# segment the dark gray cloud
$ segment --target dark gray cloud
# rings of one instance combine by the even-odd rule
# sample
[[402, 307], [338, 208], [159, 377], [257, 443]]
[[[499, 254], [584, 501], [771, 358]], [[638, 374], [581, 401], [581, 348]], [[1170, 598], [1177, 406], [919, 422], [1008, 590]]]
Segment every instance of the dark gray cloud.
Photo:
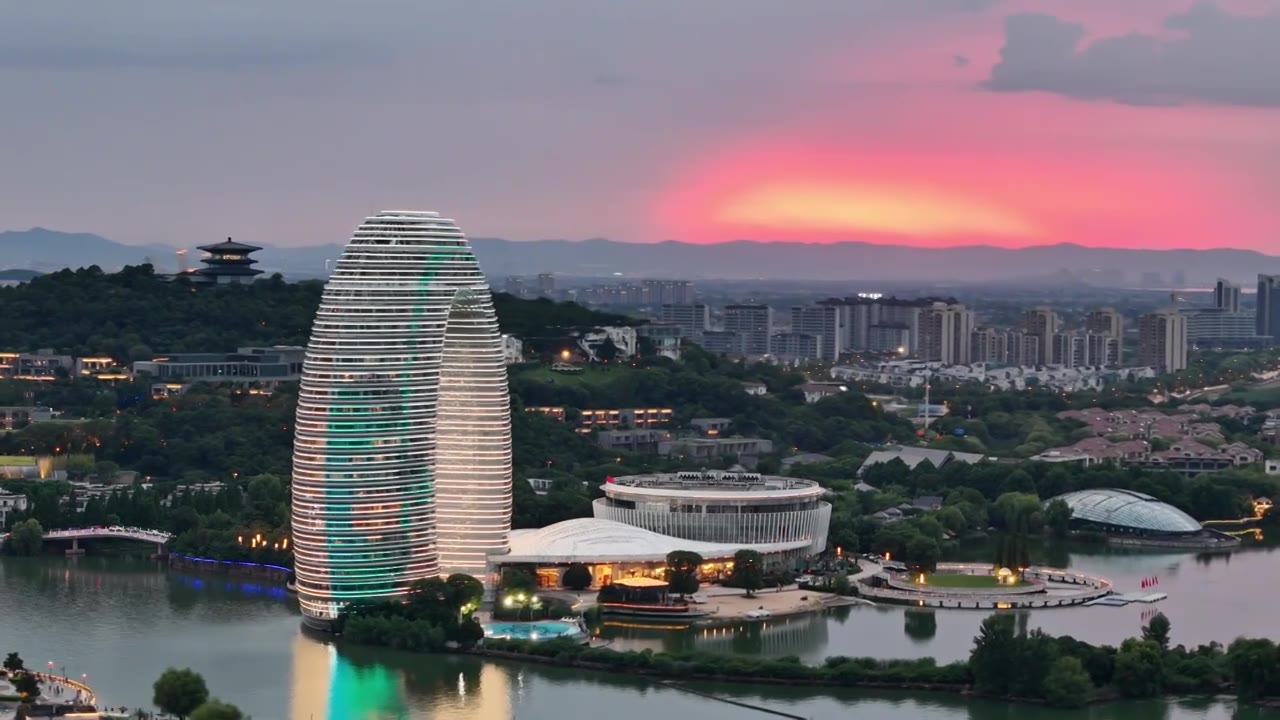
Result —
[[1189, 103], [1280, 107], [1280, 10], [1259, 16], [1232, 15], [1211, 4], [1201, 4], [1186, 12], [1171, 15], [1164, 20], [1168, 36], [1132, 33], [1085, 42], [1086, 28], [1045, 13], [1015, 14], [1006, 19], [1005, 46], [984, 87], [999, 92], [1043, 91], [1083, 99], [1109, 100], [1132, 105], [1169, 105]]

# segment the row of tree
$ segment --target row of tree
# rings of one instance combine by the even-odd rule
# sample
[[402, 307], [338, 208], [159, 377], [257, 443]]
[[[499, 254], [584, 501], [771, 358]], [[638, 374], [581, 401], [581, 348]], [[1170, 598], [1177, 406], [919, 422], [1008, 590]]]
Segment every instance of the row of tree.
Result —
[[336, 630], [351, 642], [416, 651], [441, 651], [451, 642], [464, 647], [471, 647], [484, 638], [484, 630], [474, 616], [484, 594], [483, 585], [471, 575], [455, 574], [445, 579], [435, 578], [417, 581], [411, 586], [406, 599], [375, 602], [358, 602], [347, 605], [339, 616]]
[[[1055, 637], [1026, 627], [1027, 613], [995, 613], [983, 621], [968, 659], [940, 666], [934, 659], [892, 660], [838, 656], [827, 658], [821, 666], [807, 665], [795, 657], [773, 658], [700, 652], [617, 651], [610, 648], [588, 648], [569, 642], [486, 641], [485, 648], [536, 656], [553, 663], [678, 678], [751, 682], [758, 679], [830, 686], [920, 687], [1037, 702], [1063, 707], [1077, 707], [1098, 700], [1234, 692], [1244, 701], [1280, 695], [1280, 651], [1270, 640], [1238, 639], [1225, 648], [1215, 643], [1191, 649], [1169, 646], [1170, 625], [1164, 615], [1155, 615], [1139, 637], [1125, 640], [1119, 647], [1091, 645], [1067, 636]], [[917, 613], [914, 622], [923, 625], [931, 614]]]
[[1237, 638], [1227, 649], [1216, 643], [1195, 648], [1170, 647], [1170, 622], [1159, 612], [1145, 626], [1140, 637], [1127, 639], [1118, 647], [1089, 645], [1067, 636], [1057, 637], [1019, 626], [1025, 615], [995, 614], [983, 621], [968, 662], [975, 689], [983, 694], [1042, 699], [1059, 706], [1078, 707], [1107, 690], [1129, 698], [1153, 697], [1168, 693], [1217, 693], [1232, 687], [1243, 700], [1280, 694], [1280, 651], [1271, 640]]

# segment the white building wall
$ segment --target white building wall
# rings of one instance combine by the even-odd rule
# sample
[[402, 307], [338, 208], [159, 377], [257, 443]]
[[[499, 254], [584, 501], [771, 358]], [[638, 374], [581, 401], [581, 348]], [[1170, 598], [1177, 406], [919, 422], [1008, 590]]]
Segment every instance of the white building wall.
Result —
[[[733, 544], [760, 544], [793, 542], [805, 540], [811, 542], [807, 554], [818, 554], [826, 548], [831, 512], [830, 503], [820, 502], [814, 509], [797, 511], [738, 513], [709, 513], [672, 511], [668, 504], [652, 503], [631, 508], [611, 506], [605, 498], [593, 501], [593, 515], [598, 518], [619, 522], [662, 534], [689, 540]], [[762, 510], [768, 506], [757, 506]]]

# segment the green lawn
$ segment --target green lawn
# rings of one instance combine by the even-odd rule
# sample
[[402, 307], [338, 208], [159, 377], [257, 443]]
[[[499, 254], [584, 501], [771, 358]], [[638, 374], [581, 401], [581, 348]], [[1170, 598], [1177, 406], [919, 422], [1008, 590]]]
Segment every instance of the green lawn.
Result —
[[1028, 585], [1025, 581], [1020, 581], [1012, 585], [998, 585], [997, 580], [994, 576], [986, 575], [939, 574], [928, 575], [926, 584], [934, 587], [955, 588], [992, 589], [999, 587], [1015, 587]]
[[534, 369], [517, 371], [514, 375], [551, 384], [593, 386], [608, 383], [628, 371], [635, 371], [630, 366], [621, 364], [605, 366], [593, 364], [591, 365], [582, 365], [583, 371], [579, 373], [566, 373], [553, 371], [548, 367], [541, 367]]

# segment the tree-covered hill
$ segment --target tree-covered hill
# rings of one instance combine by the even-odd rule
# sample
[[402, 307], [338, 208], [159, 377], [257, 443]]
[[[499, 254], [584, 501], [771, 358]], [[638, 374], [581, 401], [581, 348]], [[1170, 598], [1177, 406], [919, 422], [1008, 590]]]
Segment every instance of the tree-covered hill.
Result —
[[[33, 351], [44, 347], [72, 355], [109, 355], [123, 362], [149, 358], [154, 353], [183, 352], [229, 352], [242, 345], [305, 345], [324, 287], [320, 281], [285, 283], [278, 275], [244, 286], [197, 287], [180, 278], [172, 281], [155, 273], [150, 265], [127, 267], [117, 273], [105, 273], [96, 266], [41, 275], [24, 284], [0, 288], [0, 351]], [[520, 299], [501, 293], [495, 295], [495, 304], [503, 331], [521, 336], [558, 336], [609, 324], [638, 324], [633, 318], [594, 311], [576, 304]]]

